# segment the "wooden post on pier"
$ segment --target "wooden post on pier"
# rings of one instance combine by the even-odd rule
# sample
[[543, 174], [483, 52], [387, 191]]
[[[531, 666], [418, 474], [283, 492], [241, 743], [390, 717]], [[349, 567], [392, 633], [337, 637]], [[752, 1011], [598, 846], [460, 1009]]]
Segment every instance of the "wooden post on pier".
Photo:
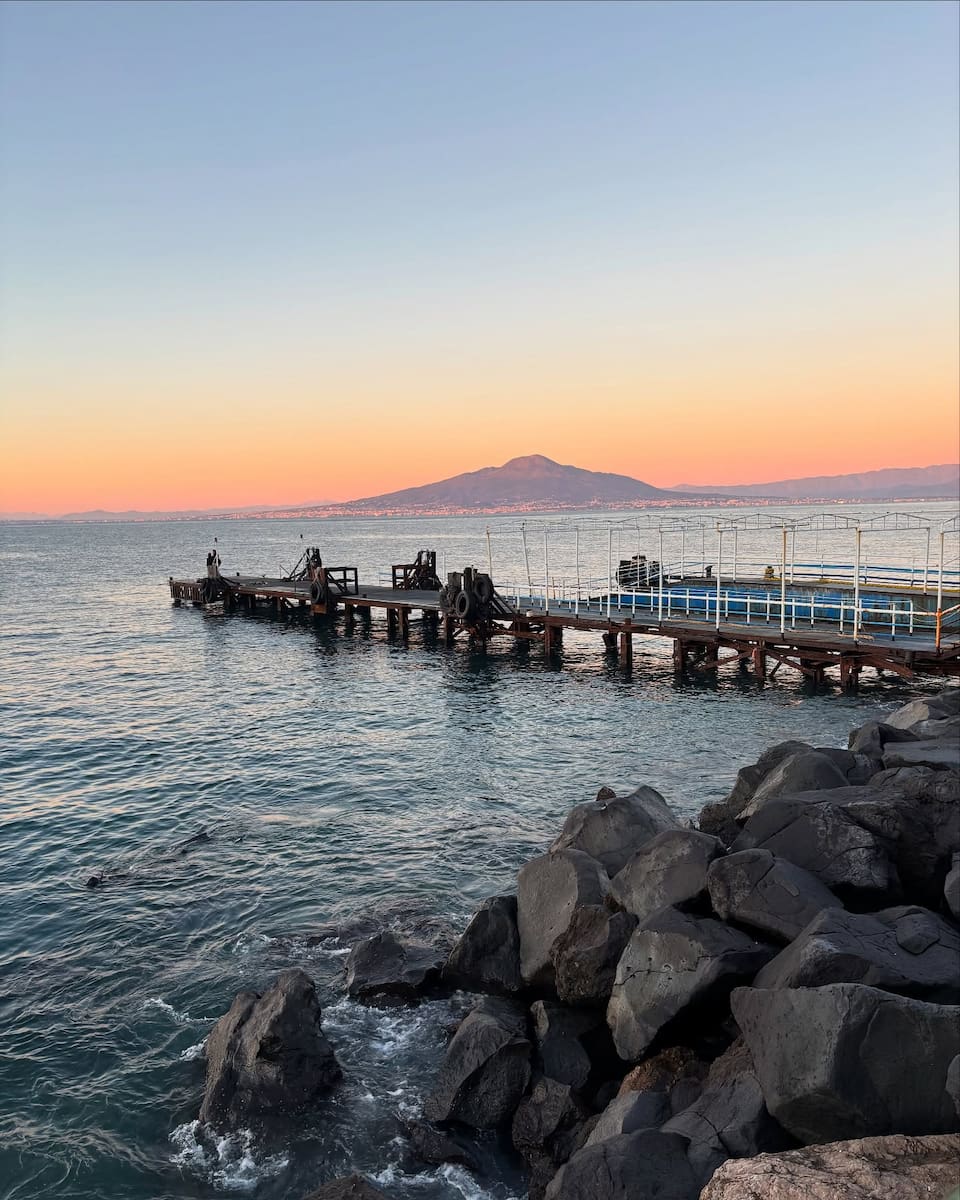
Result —
[[444, 613], [442, 617], [442, 635], [444, 645], [449, 647], [453, 645], [455, 633], [452, 614]]
[[619, 639], [619, 660], [621, 667], [628, 669], [632, 666], [633, 656], [633, 635], [629, 628], [626, 628], [620, 632]]
[[764, 642], [760, 642], [752, 651], [753, 666], [757, 677], [762, 680], [766, 678], [766, 650]]
[[685, 643], [681, 638], [674, 639], [673, 654], [673, 663], [675, 672], [681, 674], [685, 672], [686, 668], [687, 655]]
[[840, 680], [842, 689], [846, 692], [852, 692], [857, 689], [861, 664], [853, 656], [843, 655], [840, 659]]

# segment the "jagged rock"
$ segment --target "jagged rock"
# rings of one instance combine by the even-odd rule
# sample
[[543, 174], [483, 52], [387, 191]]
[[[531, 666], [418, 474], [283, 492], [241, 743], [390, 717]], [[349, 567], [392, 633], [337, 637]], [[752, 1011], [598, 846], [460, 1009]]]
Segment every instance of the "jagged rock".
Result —
[[942, 739], [929, 739], [885, 745], [882, 760], [884, 768], [890, 769], [902, 766], [927, 766], [935, 769], [944, 768], [960, 773], [960, 746], [954, 736]]
[[841, 904], [828, 888], [809, 872], [767, 850], [754, 849], [740, 851], [718, 859], [711, 865], [707, 875], [707, 885], [713, 910], [721, 918], [749, 926], [780, 940], [790, 941], [823, 909]]
[[952, 1005], [960, 1002], [960, 934], [945, 921], [921, 907], [902, 907], [871, 914], [852, 914], [837, 908], [822, 911], [791, 944], [761, 969], [754, 982], [759, 988], [782, 988], [815, 987], [835, 983], [857, 983]]
[[421, 1161], [434, 1165], [446, 1163], [462, 1164], [473, 1170], [480, 1169], [477, 1161], [468, 1148], [460, 1143], [454, 1135], [437, 1129], [425, 1121], [413, 1120], [406, 1126], [413, 1150]]
[[637, 1061], [664, 1026], [689, 1006], [723, 997], [736, 982], [751, 978], [774, 953], [774, 949], [711, 918], [698, 918], [671, 908], [657, 913], [634, 933], [620, 961], [606, 1015], [620, 1056], [627, 1061]]
[[611, 896], [629, 913], [643, 921], [661, 908], [683, 904], [697, 899], [705, 891], [708, 866], [724, 852], [722, 843], [716, 837], [690, 830], [676, 829], [657, 835], [636, 852], [611, 881]]
[[679, 1085], [694, 1083], [698, 1092], [708, 1072], [708, 1065], [700, 1059], [689, 1046], [679, 1045], [667, 1048], [644, 1060], [630, 1071], [622, 1080], [618, 1094], [622, 1095], [628, 1092], [641, 1092], [658, 1091], [673, 1096]]
[[605, 906], [591, 905], [575, 909], [567, 929], [559, 936], [550, 949], [550, 958], [554, 968], [556, 993], [561, 1000], [572, 1005], [606, 1004], [612, 989], [617, 963], [637, 923], [636, 917], [626, 912], [614, 912]]
[[946, 1079], [946, 1091], [952, 1100], [959, 1119], [960, 1119], [960, 1055], [958, 1055], [951, 1062], [948, 1068]]
[[732, 995], [733, 1013], [751, 1053], [769, 1113], [791, 1134], [803, 1143], [890, 1133], [949, 1132], [957, 1127], [957, 1114], [945, 1088], [948, 1065], [960, 1049], [960, 1008], [923, 1002], [856, 984], [835, 984], [817, 988], [778, 989], [738, 988]]
[[562, 1167], [546, 1189], [546, 1200], [653, 1200], [697, 1200], [701, 1184], [687, 1159], [685, 1138], [650, 1130], [611, 1137], [581, 1149]]
[[577, 907], [601, 905], [610, 885], [607, 875], [596, 860], [580, 850], [566, 849], [551, 852], [526, 863], [518, 873], [518, 923], [521, 959], [521, 976], [524, 983], [531, 986], [552, 987], [554, 983], [554, 967], [550, 955], [555, 942], [566, 932]]
[[517, 900], [515, 896], [496, 896], [486, 900], [474, 916], [451, 952], [443, 971], [444, 980], [456, 986], [475, 990], [510, 993], [520, 990], [522, 983], [520, 973], [520, 941], [517, 923]]
[[581, 1091], [615, 1063], [615, 1052], [602, 1009], [575, 1009], [547, 1001], [535, 1001], [531, 1008], [537, 1052], [538, 1064], [544, 1075]]
[[945, 877], [944, 886], [944, 901], [955, 921], [960, 922], [960, 853], [954, 853], [951, 868]]
[[386, 1200], [386, 1194], [364, 1177], [358, 1174], [351, 1175], [328, 1182], [315, 1191], [310, 1193], [304, 1200]]
[[913, 700], [887, 717], [885, 723], [895, 728], [916, 731], [922, 735], [927, 722], [942, 720], [956, 715], [960, 709], [960, 689], [950, 688], [937, 695]]
[[213, 1026], [206, 1043], [207, 1071], [200, 1118], [207, 1125], [220, 1128], [246, 1125], [259, 1118], [296, 1115], [312, 1105], [328, 1092], [341, 1073], [332, 1048], [321, 1028], [321, 1012], [314, 985], [305, 973], [297, 969], [284, 971], [262, 996], [251, 992], [239, 992], [228, 1012]]
[[717, 1170], [702, 1193], [701, 1200], [840, 1200], [941, 1200], [956, 1186], [960, 1141], [955, 1135], [944, 1134], [919, 1137], [898, 1135], [875, 1137], [808, 1147], [775, 1154], [763, 1154], [750, 1159], [728, 1161]]
[[738, 1039], [711, 1067], [706, 1085], [690, 1106], [665, 1122], [662, 1132], [679, 1134], [689, 1139], [688, 1158], [699, 1172], [707, 1179], [722, 1161], [730, 1157], [751, 1157], [765, 1150], [782, 1149], [793, 1143], [768, 1112], [750, 1053], [743, 1041]]
[[660, 793], [649, 787], [641, 786], [629, 795], [584, 803], [571, 810], [558, 837], [550, 850], [579, 850], [596, 859], [611, 877], [621, 870], [634, 852], [659, 833], [681, 826]]
[[726, 844], [736, 837], [739, 830], [736, 819], [766, 775], [786, 758], [796, 753], [813, 749], [807, 743], [791, 740], [770, 747], [761, 754], [756, 763], [740, 768], [734, 787], [726, 798], [718, 803], [705, 806], [700, 816], [698, 824], [701, 831], [719, 836]]
[[903, 730], [879, 721], [871, 721], [851, 731], [848, 741], [848, 747], [852, 752], [864, 755], [878, 765], [882, 761], [883, 749], [888, 742], [915, 741], [916, 735], [908, 730]]
[[[862, 904], [878, 899], [898, 899], [900, 892], [899, 876], [891, 857], [891, 843], [898, 831], [891, 825], [886, 836], [880, 835], [858, 823], [846, 809], [830, 801], [837, 792], [803, 794], [771, 800], [748, 821], [732, 848], [734, 852], [749, 849], [765, 849], [813, 874], [845, 902]], [[840, 790], [864, 794], [869, 788]]]
[[578, 1136], [590, 1113], [569, 1086], [548, 1078], [539, 1078], [534, 1084], [528, 1096], [523, 1099], [516, 1111], [512, 1125], [512, 1140], [515, 1148], [529, 1164], [555, 1167], [566, 1161], [577, 1146]]
[[747, 820], [761, 810], [766, 803], [781, 796], [803, 792], [834, 789], [847, 786], [849, 782], [845, 773], [832, 757], [817, 749], [812, 749], [790, 755], [766, 775], [739, 814], [741, 822]]
[[530, 1060], [532, 1046], [526, 1035], [526, 1013], [520, 1008], [505, 999], [486, 997], [472, 1010], [461, 1024], [448, 1047], [434, 1088], [425, 1101], [424, 1114], [429, 1121], [440, 1122], [454, 1120], [478, 1129], [494, 1128], [510, 1119], [525, 1091], [531, 1075]]
[[361, 941], [352, 949], [346, 960], [346, 984], [348, 993], [355, 998], [366, 1000], [381, 997], [409, 1000], [415, 999], [424, 991], [438, 983], [444, 963], [444, 955], [434, 947], [401, 941], [391, 932], [385, 930]]
[[592, 1145], [622, 1134], [660, 1128], [673, 1114], [669, 1096], [666, 1092], [658, 1091], [641, 1092], [627, 1091], [616, 1096], [605, 1108], [586, 1141], [586, 1145]]

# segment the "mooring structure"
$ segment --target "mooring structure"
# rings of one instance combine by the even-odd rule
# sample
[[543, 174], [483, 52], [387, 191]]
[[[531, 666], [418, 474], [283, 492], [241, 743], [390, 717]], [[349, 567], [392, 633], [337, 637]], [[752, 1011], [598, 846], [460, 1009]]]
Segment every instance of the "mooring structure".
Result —
[[[960, 555], [955, 554], [960, 518], [939, 521], [898, 511], [865, 519], [846, 513], [815, 513], [790, 521], [781, 514], [759, 512], [703, 516], [643, 514], [622, 520], [511, 521], [486, 529], [485, 570], [470, 566], [449, 572], [434, 550], [421, 550], [412, 562], [395, 564], [375, 582], [363, 580], [357, 566], [326, 566], [319, 548], [308, 548], [294, 568], [278, 577], [222, 573], [209, 565], [206, 579], [168, 581], [174, 604], [222, 605], [226, 611], [267, 609], [281, 617], [297, 613], [326, 620], [339, 614], [348, 623], [381, 613], [391, 634], [405, 639], [416, 619], [436, 628], [444, 645], [463, 639], [484, 645], [503, 637], [541, 643], [547, 656], [560, 647], [567, 631], [599, 632], [604, 648], [630, 670], [636, 637], [670, 638], [677, 672], [714, 672], [731, 665], [765, 678], [786, 666], [821, 684], [833, 670], [846, 690], [855, 687], [864, 667], [905, 677], [960, 674]], [[909, 535], [913, 552], [888, 555], [882, 564], [866, 552], [867, 543]], [[494, 543], [500, 552], [510, 544], [514, 580], [494, 575]]]

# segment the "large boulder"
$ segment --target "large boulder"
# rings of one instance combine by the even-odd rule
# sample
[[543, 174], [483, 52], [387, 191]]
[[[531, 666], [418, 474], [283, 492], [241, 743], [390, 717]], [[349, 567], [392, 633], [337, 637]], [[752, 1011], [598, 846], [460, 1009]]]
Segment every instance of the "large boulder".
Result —
[[673, 1112], [668, 1093], [661, 1091], [627, 1091], [619, 1094], [608, 1103], [585, 1141], [588, 1146], [621, 1134], [659, 1128], [672, 1116]]
[[333, 1050], [321, 1028], [321, 1010], [313, 983], [301, 969], [284, 970], [265, 993], [239, 992], [228, 1012], [212, 1028], [206, 1043], [207, 1074], [200, 1114], [201, 1122], [216, 1128], [244, 1127], [259, 1119], [298, 1116], [323, 1097], [342, 1074]]
[[953, 854], [951, 867], [945, 878], [944, 885], [944, 903], [956, 922], [960, 922], [960, 852]]
[[568, 927], [554, 942], [549, 953], [554, 970], [555, 988], [559, 999], [570, 1005], [606, 1005], [611, 992], [617, 965], [624, 949], [637, 923], [637, 918], [626, 912], [614, 912], [605, 905], [589, 905], [574, 909]]
[[960, 933], [943, 919], [919, 907], [900, 907], [873, 914], [852, 914], [836, 907], [819, 913], [793, 942], [759, 971], [754, 985], [761, 988], [817, 987], [834, 983], [857, 983], [943, 1003], [960, 1004]]
[[374, 1185], [366, 1178], [358, 1174], [353, 1174], [347, 1177], [343, 1177], [330, 1181], [308, 1195], [304, 1200], [387, 1200], [386, 1193]]
[[532, 1179], [545, 1186], [559, 1165], [567, 1161], [572, 1153], [577, 1149], [589, 1112], [570, 1087], [552, 1079], [542, 1078], [535, 1081], [529, 1093], [521, 1102], [513, 1118], [511, 1134], [514, 1147], [521, 1155], [532, 1169]]
[[412, 1149], [420, 1161], [433, 1165], [448, 1163], [464, 1165], [473, 1170], [479, 1170], [479, 1165], [475, 1157], [468, 1148], [451, 1132], [439, 1130], [427, 1122], [415, 1119], [408, 1122], [406, 1127]]
[[809, 872], [765, 849], [750, 849], [730, 854], [711, 863], [707, 876], [707, 886], [713, 910], [720, 918], [750, 927], [779, 940], [790, 941], [823, 909], [837, 906], [841, 903], [822, 882]]
[[578, 805], [571, 810], [558, 837], [550, 850], [576, 850], [584, 852], [599, 862], [611, 878], [623, 868], [633, 853], [658, 834], [670, 829], [679, 828], [679, 823], [660, 793], [650, 787], [642, 786], [627, 796], [615, 796]]
[[724, 1163], [715, 1173], [703, 1191], [700, 1200], [859, 1200], [937, 1200], [955, 1194], [960, 1147], [960, 1138], [947, 1134], [917, 1137], [893, 1135], [830, 1143]]
[[743, 1041], [738, 1040], [712, 1064], [704, 1089], [688, 1108], [672, 1117], [662, 1126], [663, 1132], [680, 1134], [690, 1141], [688, 1157], [698, 1171], [708, 1178], [722, 1161], [730, 1157], [751, 1157], [765, 1150], [783, 1149], [793, 1143], [769, 1114], [750, 1053]]
[[668, 1023], [692, 1005], [716, 1004], [737, 983], [751, 978], [775, 952], [773, 948], [712, 918], [699, 918], [670, 907], [654, 915], [634, 933], [619, 963], [606, 1016], [619, 1054], [626, 1061], [637, 1061]]
[[688, 1046], [675, 1044], [645, 1059], [625, 1075], [621, 1082], [618, 1094], [660, 1092], [668, 1097], [671, 1115], [689, 1106], [700, 1092], [710, 1067]]
[[950, 687], [938, 694], [916, 699], [901, 707], [887, 717], [885, 723], [895, 728], [914, 731], [922, 735], [926, 732], [927, 723], [955, 716], [960, 712], [960, 688]]
[[957, 1127], [957, 1115], [946, 1089], [947, 1066], [960, 1050], [960, 1008], [923, 1002], [860, 985], [843, 983], [816, 988], [779, 989], [739, 988], [732, 995], [733, 1014], [751, 1052], [768, 1110], [786, 1130], [804, 1144], [842, 1138], [897, 1133], [949, 1132]]
[[955, 736], [948, 736], [944, 738], [936, 738], [890, 744], [884, 747], [882, 761], [884, 769], [891, 769], [904, 766], [926, 766], [936, 769], [947, 769], [960, 773], [960, 747]]
[[[775, 798], [800, 792], [835, 789], [849, 785], [847, 774], [835, 760], [835, 755], [815, 748], [795, 753], [787, 757], [765, 776], [750, 799], [741, 810], [739, 816], [741, 821], [747, 820], [761, 810], [766, 803]], [[845, 754], [851, 759], [857, 758], [851, 751], [836, 751], [835, 754]]]
[[766, 775], [786, 758], [795, 753], [813, 749], [807, 743], [791, 740], [770, 747], [762, 753], [756, 763], [740, 768], [733, 789], [723, 801], [706, 805], [701, 812], [698, 822], [701, 831], [718, 836], [726, 845], [738, 835], [739, 829], [736, 819]]
[[406, 1001], [415, 999], [423, 992], [439, 982], [446, 955], [435, 947], [400, 940], [391, 932], [385, 930], [363, 940], [353, 947], [345, 963], [347, 992], [353, 997], [364, 1001], [380, 998]]
[[526, 986], [553, 987], [555, 975], [551, 952], [555, 942], [566, 932], [577, 908], [602, 904], [609, 888], [609, 879], [597, 860], [576, 848], [552, 851], [525, 864], [518, 873], [518, 925], [520, 941], [521, 977]]
[[511, 1118], [525, 1091], [531, 1075], [530, 1059], [532, 1047], [526, 1035], [526, 1012], [506, 999], [486, 997], [472, 1010], [461, 1024], [448, 1047], [435, 1084], [424, 1105], [424, 1115], [431, 1122], [457, 1121], [477, 1129], [495, 1128]]
[[546, 1200], [686, 1200], [697, 1200], [702, 1183], [687, 1160], [687, 1139], [653, 1130], [618, 1135], [584, 1147], [563, 1166], [546, 1189]]
[[718, 838], [693, 830], [675, 829], [657, 835], [636, 852], [611, 881], [611, 895], [626, 911], [643, 921], [661, 908], [680, 905], [696, 900], [706, 889], [707, 868], [725, 851]]
[[448, 957], [443, 973], [444, 980], [455, 986], [480, 991], [511, 993], [519, 991], [522, 985], [520, 973], [520, 941], [517, 923], [517, 900], [515, 896], [496, 896], [487, 899], [472, 919]]
[[545, 1076], [582, 1091], [616, 1067], [616, 1056], [603, 1011], [596, 1009], [576, 1009], [548, 1001], [535, 1001], [531, 1008], [538, 1067]]
[[907, 730], [900, 729], [879, 721], [871, 721], [849, 732], [848, 749], [854, 753], [863, 755], [878, 767], [881, 762], [884, 748], [888, 742], [899, 742], [915, 740], [917, 735]]
[[[832, 803], [837, 791], [786, 796], [771, 800], [748, 821], [732, 848], [735, 852], [748, 849], [765, 849], [814, 875], [843, 901], [855, 905], [900, 898], [900, 881], [892, 856], [897, 833], [895, 825], [882, 832], [866, 828], [840, 803]], [[856, 798], [875, 799], [868, 788], [851, 788], [839, 790], [857, 794]]]

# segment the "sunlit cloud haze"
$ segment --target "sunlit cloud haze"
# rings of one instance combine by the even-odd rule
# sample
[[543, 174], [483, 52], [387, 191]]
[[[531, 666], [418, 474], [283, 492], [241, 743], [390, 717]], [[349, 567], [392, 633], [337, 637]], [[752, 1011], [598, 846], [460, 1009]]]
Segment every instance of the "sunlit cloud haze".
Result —
[[158, 509], [344, 499], [405, 487], [536, 451], [575, 465], [632, 474], [655, 484], [740, 482], [956, 461], [958, 437], [958, 7], [951, 3], [484, 4], [74, 3], [6, 4], [0, 12], [0, 86], [3, 510]]

